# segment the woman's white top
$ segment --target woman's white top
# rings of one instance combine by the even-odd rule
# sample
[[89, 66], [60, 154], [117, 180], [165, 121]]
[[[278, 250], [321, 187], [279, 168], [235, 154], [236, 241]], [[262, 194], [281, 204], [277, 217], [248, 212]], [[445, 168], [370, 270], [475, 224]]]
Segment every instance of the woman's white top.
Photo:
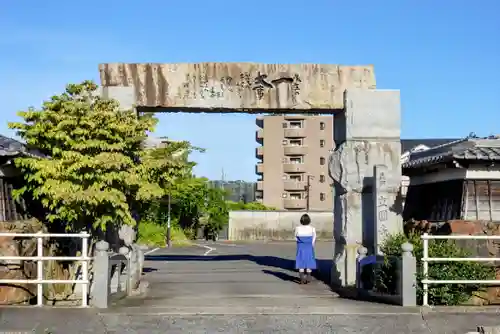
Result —
[[316, 236], [316, 231], [314, 227], [310, 225], [300, 225], [295, 227], [295, 236], [298, 237], [298, 236], [303, 237], [313, 237], [313, 243], [315, 242]]

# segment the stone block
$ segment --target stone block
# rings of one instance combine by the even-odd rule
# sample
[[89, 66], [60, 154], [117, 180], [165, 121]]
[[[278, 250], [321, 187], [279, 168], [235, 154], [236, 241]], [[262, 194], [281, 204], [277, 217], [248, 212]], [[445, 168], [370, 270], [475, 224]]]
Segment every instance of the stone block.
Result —
[[122, 110], [127, 110], [134, 109], [136, 100], [135, 91], [134, 87], [109, 87], [103, 86], [101, 92], [101, 96], [106, 99], [114, 99], [118, 101]]
[[116, 63], [100, 64], [99, 69], [102, 86], [114, 89], [121, 87], [131, 87], [135, 92], [134, 104], [139, 107], [161, 107], [182, 110], [188, 109], [192, 112], [219, 112], [223, 110], [246, 113], [250, 110], [260, 111], [264, 109], [280, 111], [294, 109], [299, 109], [305, 112], [317, 109], [344, 109], [344, 91], [349, 87], [371, 89], [375, 88], [374, 66], [346, 66], [327, 64], [271, 64], [249, 63], [204, 63], [160, 64], [154, 63], [130, 64]]
[[329, 171], [332, 178], [348, 191], [362, 192], [363, 190], [374, 186], [374, 171], [373, 166], [378, 165], [386, 165], [388, 174], [387, 181], [388, 190], [392, 192], [397, 192], [401, 184], [401, 166], [400, 161], [401, 145], [399, 140], [387, 141], [377, 141], [375, 138], [370, 140], [350, 140], [345, 142], [338, 146], [330, 156], [329, 163]]
[[484, 225], [485, 225], [483, 221], [456, 220], [450, 220], [446, 222], [447, 228], [449, 228], [449, 232], [452, 234], [461, 235], [478, 235], [482, 233], [484, 229]]
[[400, 92], [397, 90], [384, 90], [347, 88], [344, 95], [345, 112], [335, 116], [334, 133], [335, 143], [347, 140], [366, 139], [370, 139], [379, 141], [389, 139], [397, 139], [399, 144], [401, 121]]

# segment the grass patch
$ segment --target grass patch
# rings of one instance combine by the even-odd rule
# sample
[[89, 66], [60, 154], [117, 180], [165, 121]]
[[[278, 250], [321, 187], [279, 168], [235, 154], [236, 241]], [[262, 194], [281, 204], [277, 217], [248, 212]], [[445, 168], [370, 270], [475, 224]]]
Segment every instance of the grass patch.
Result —
[[[139, 224], [138, 233], [138, 243], [144, 245], [152, 247], [166, 247], [166, 227], [155, 223], [146, 221]], [[184, 246], [192, 244], [192, 243], [186, 236], [180, 227], [172, 226], [171, 234], [172, 240], [172, 244], [178, 246]]]

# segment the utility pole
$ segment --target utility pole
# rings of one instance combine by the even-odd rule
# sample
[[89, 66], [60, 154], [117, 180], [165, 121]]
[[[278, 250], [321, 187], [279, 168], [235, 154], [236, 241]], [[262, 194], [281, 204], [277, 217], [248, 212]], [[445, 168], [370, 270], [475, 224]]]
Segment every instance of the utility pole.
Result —
[[168, 202], [167, 221], [167, 237], [166, 235], [167, 241], [167, 247], [170, 248], [171, 248], [171, 195], [169, 191], [168, 198]]
[[310, 181], [313, 177], [311, 175], [307, 175], [306, 195], [306, 210], [309, 211], [310, 209], [310, 187], [311, 189]]
[[[221, 171], [221, 181], [220, 185], [221, 191], [222, 189], [224, 194], [225, 186], [225, 177], [224, 168], [222, 168]], [[222, 200], [225, 200], [226, 198], [223, 194], [222, 196]]]

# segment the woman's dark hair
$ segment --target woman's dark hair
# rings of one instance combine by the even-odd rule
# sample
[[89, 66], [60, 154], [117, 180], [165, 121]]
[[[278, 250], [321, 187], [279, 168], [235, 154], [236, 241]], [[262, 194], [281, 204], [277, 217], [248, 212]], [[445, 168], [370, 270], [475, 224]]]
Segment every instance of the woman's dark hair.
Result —
[[311, 221], [310, 216], [307, 214], [303, 214], [300, 219], [301, 226], [302, 225], [309, 225]]

